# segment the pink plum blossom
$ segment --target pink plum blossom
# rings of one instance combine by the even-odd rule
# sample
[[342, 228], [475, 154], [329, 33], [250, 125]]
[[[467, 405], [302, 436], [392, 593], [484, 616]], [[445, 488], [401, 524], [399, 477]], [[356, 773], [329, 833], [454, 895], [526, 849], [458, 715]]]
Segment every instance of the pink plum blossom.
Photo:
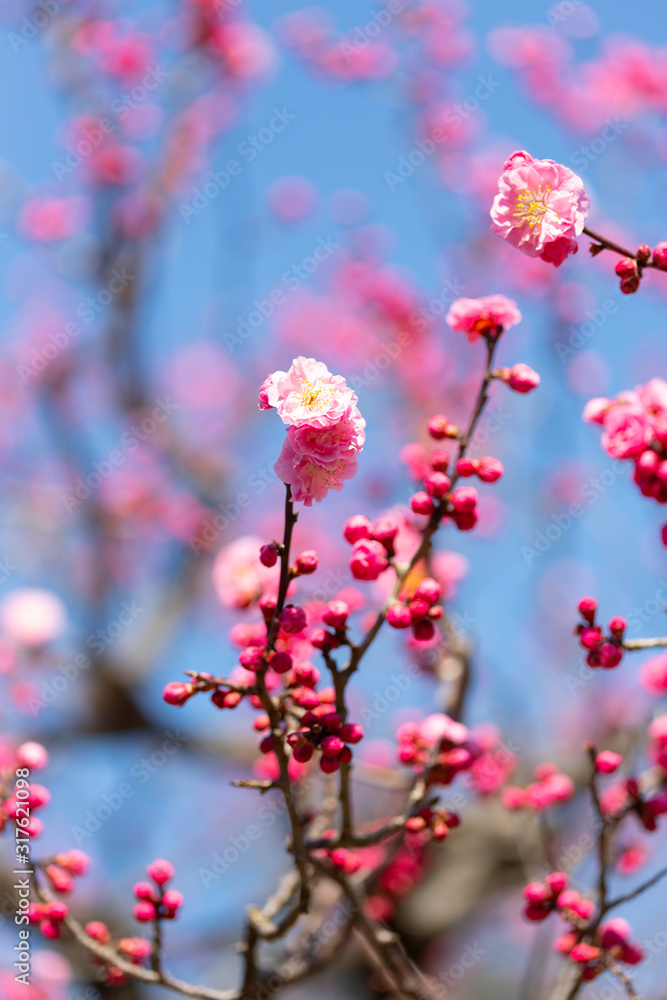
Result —
[[552, 160], [536, 160], [526, 151], [518, 151], [510, 157], [498, 182], [498, 191], [491, 210], [492, 228], [498, 235], [531, 257], [541, 257], [558, 266], [576, 247], [574, 240], [583, 230], [589, 207], [589, 201], [581, 179], [568, 168]]
[[502, 330], [508, 329], [521, 321], [521, 315], [514, 301], [502, 295], [493, 295], [475, 299], [462, 298], [454, 301], [446, 318], [453, 330], [467, 334], [469, 342], [473, 342], [483, 335], [495, 336]]
[[287, 372], [277, 371], [265, 381], [260, 392], [260, 408], [267, 408], [266, 404], [276, 408], [283, 422], [289, 425], [325, 428], [335, 424], [348, 413], [350, 407], [358, 401], [355, 393], [347, 385], [343, 376], [332, 375], [324, 364], [313, 359], [300, 356], [295, 359]]

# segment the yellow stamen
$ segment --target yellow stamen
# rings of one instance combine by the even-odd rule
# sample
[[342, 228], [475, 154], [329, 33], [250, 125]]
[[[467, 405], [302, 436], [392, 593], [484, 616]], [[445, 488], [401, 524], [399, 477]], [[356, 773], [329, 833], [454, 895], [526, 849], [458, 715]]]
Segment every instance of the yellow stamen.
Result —
[[559, 214], [547, 204], [552, 187], [548, 184], [544, 190], [540, 184], [536, 192], [524, 188], [517, 197], [517, 206], [513, 217], [529, 220], [529, 228], [542, 224], [546, 213], [550, 211], [560, 218]]

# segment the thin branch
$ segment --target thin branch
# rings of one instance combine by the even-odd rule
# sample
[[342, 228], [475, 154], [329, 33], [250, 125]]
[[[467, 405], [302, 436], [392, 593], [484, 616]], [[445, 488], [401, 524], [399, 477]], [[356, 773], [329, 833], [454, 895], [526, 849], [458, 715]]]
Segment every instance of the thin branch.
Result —
[[[598, 253], [602, 250], [606, 249], [616, 253], [622, 256], [637, 260], [637, 254], [622, 247], [618, 244], [600, 235], [584, 226], [583, 233], [594, 241], [600, 247], [594, 252]], [[639, 267], [644, 267], [657, 268], [657, 265], [651, 261], [646, 263], [641, 263]]]
[[630, 651], [650, 648], [663, 647], [667, 646], [667, 637], [656, 637], [653, 638], [626, 640], [622, 643], [623, 649]]
[[632, 900], [642, 894], [647, 890], [655, 885], [667, 875], [667, 866], [650, 879], [634, 890], [608, 903], [606, 908], [607, 912], [613, 908]]

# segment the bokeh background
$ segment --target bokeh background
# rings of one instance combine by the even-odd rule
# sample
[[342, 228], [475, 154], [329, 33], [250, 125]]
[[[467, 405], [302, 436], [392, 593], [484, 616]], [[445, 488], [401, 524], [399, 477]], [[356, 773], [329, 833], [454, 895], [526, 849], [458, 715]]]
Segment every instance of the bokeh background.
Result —
[[[44, 779], [53, 795], [39, 849], [83, 848], [94, 863], [75, 896], [74, 911], [131, 932], [131, 885], [154, 856], [172, 858], [187, 905], [166, 937], [174, 973], [212, 986], [234, 982], [244, 905], [262, 900], [285, 865], [283, 817], [273, 812], [255, 843], [213, 881], [201, 874], [259, 815], [254, 794], [229, 785], [253, 770], [256, 741], [246, 711], [220, 714], [203, 698], [178, 711], [161, 701], [162, 686], [188, 669], [225, 673], [235, 658], [229, 628], [257, 615], [226, 606], [211, 581], [215, 557], [247, 535], [267, 540], [279, 532], [283, 489], [272, 473], [283, 425], [255, 406], [260, 381], [301, 353], [321, 359], [355, 386], [369, 434], [357, 478], [300, 516], [297, 544], [319, 550], [322, 568], [301, 593], [323, 599], [352, 583], [340, 530], [345, 517], [405, 506], [414, 487], [401, 452], [411, 441], [425, 444], [424, 421], [436, 411], [462, 421], [473, 397], [484, 353], [449, 330], [443, 318], [453, 298], [503, 292], [516, 300], [524, 316], [498, 349], [501, 365], [524, 361], [541, 373], [540, 390], [525, 398], [495, 389], [474, 448], [504, 461], [506, 477], [483, 489], [478, 531], [440, 534], [452, 621], [475, 648], [466, 722], [493, 722], [520, 760], [519, 778], [545, 758], [580, 776], [583, 741], [638, 726], [657, 706], [637, 683], [642, 656], [629, 657], [615, 674], [587, 678], [573, 633], [579, 596], [595, 593], [605, 616], [626, 615], [632, 637], [663, 634], [667, 580], [658, 508], [643, 499], [580, 416], [585, 402], [667, 374], [664, 326], [667, 277], [650, 273], [634, 297], [619, 294], [611, 256], [588, 257], [587, 242], [559, 269], [522, 256], [490, 234], [488, 212], [503, 161], [517, 147], [557, 160], [582, 174], [591, 200], [590, 226], [630, 246], [667, 239], [667, 42], [663, 9], [656, 3], [475, 3], [335, 1], [303, 10], [289, 2], [57, 2], [42, 7], [4, 0], [0, 36], [0, 311], [2, 318], [0, 458], [1, 740], [40, 739], [52, 754]], [[445, 974], [475, 942], [483, 954], [463, 977], [446, 985], [451, 997], [517, 997], [536, 931], [520, 921], [521, 847], [482, 841], [494, 861], [475, 867], [450, 844], [432, 853], [427, 877], [403, 903], [396, 918], [435, 973]], [[438, 682], [424, 669], [394, 705], [383, 694], [414, 655], [396, 633], [381, 636], [355, 682], [355, 708], [368, 714], [358, 793], [370, 809], [389, 812], [395, 726], [438, 705]], [[51, 643], [29, 649], [4, 605], [17, 590], [38, 587], [59, 597], [67, 617]], [[44, 946], [35, 1000], [83, 997], [95, 977], [85, 959], [67, 951], [67, 964]], [[359, 957], [317, 982], [322, 998], [373, 995]], [[646, 943], [667, 925], [663, 889], [629, 910], [636, 937]], [[663, 949], [636, 974], [635, 985], [646, 997], [661, 997], [667, 963]], [[586, 831], [586, 807], [574, 804], [554, 816], [568, 848]], [[4, 878], [0, 947], [4, 966], [14, 941], [12, 899]], [[637, 830], [626, 844], [646, 851], [645, 875], [664, 863], [664, 848]], [[133, 792], [93, 831], [88, 818], [126, 782]], [[70, 150], [103, 121], [111, 122], [103, 142], [77, 163]], [[81, 501], [73, 491], [116, 451], [122, 458]], [[439, 123], [447, 138], [416, 167], [418, 143]], [[235, 30], [213, 44], [202, 29], [205, 10]], [[469, 796], [473, 828], [481, 838], [490, 821]], [[368, 586], [357, 622], [382, 596]], [[134, 984], [118, 994], [125, 998], [158, 995]], [[289, 996], [312, 995], [310, 983]], [[71, 668], [82, 651], [89, 665]]]

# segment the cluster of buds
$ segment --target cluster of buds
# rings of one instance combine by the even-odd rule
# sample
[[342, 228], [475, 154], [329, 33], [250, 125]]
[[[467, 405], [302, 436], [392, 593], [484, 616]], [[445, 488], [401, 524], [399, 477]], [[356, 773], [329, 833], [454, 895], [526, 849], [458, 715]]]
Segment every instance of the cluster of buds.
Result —
[[[140, 937], [122, 938], [115, 943], [115, 950], [124, 958], [133, 964], [141, 965], [152, 955], [152, 947], [149, 941]], [[85, 930], [89, 937], [103, 945], [108, 945], [112, 943], [112, 935], [106, 924], [101, 921], [91, 921], [85, 925]], [[112, 965], [105, 965], [103, 972], [103, 978], [106, 985], [118, 987], [126, 984], [129, 980], [128, 975], [120, 969]], [[101, 960], [94, 958], [93, 961], [97, 964], [102, 964]]]
[[555, 943], [555, 949], [568, 957], [570, 961], [582, 967], [582, 981], [591, 981], [608, 968], [610, 962], [620, 962], [630, 965], [636, 965], [646, 958], [640, 946], [630, 940], [632, 931], [630, 925], [623, 918], [613, 918], [601, 925], [596, 932], [593, 943], [581, 941], [584, 932], [580, 929], [574, 928], [560, 937]]
[[[435, 512], [440, 515], [449, 515], [460, 530], [471, 530], [478, 520], [477, 502], [478, 498], [476, 490], [471, 487], [460, 487], [450, 492], [452, 483], [448, 473], [450, 457], [444, 450], [436, 449], [428, 456], [426, 469], [422, 478], [424, 489], [416, 492], [410, 499], [410, 505], [413, 512], [420, 515], [430, 516]], [[459, 459], [456, 464], [455, 476], [478, 475], [484, 482], [495, 482], [504, 472], [502, 464], [493, 458], [484, 458], [479, 460]], [[435, 417], [428, 423], [429, 432], [434, 436], [447, 436], [444, 431], [451, 427], [451, 436], [460, 437], [460, 431], [447, 423], [445, 417]]]
[[418, 814], [407, 819], [405, 823], [405, 829], [411, 833], [416, 834], [428, 831], [428, 836], [438, 843], [445, 840], [451, 830], [459, 826], [460, 822], [459, 816], [454, 812], [446, 810], [435, 810], [430, 807], [423, 807]]
[[318, 626], [310, 633], [310, 642], [312, 646], [326, 652], [338, 647], [348, 641], [346, 632], [347, 622], [350, 612], [350, 607], [345, 601], [336, 599], [326, 603], [321, 612], [321, 619], [328, 628]]
[[387, 624], [396, 629], [404, 629], [411, 628], [416, 639], [422, 641], [427, 641], [433, 638], [435, 632], [434, 621], [442, 617], [442, 608], [437, 604], [441, 595], [441, 586], [436, 580], [427, 577], [420, 582], [411, 601], [407, 603], [396, 603], [389, 606], [386, 613]]
[[501, 368], [493, 371], [493, 376], [504, 382], [514, 391], [522, 394], [526, 394], [537, 388], [540, 383], [540, 375], [524, 363], [518, 363], [509, 368]]
[[524, 915], [528, 920], [539, 922], [547, 918], [552, 912], [567, 910], [573, 911], [581, 919], [589, 919], [594, 906], [586, 900], [582, 900], [577, 893], [567, 889], [568, 877], [565, 873], [557, 871], [547, 875], [544, 883], [536, 881], [530, 883], [525, 886], [523, 893], [526, 903], [524, 910]]
[[537, 766], [534, 772], [535, 781], [525, 788], [507, 785], [502, 792], [502, 799], [505, 806], [512, 810], [530, 808], [541, 811], [555, 804], [569, 801], [575, 793], [575, 787], [573, 781], [566, 775], [560, 772], [555, 764], [547, 762]]
[[[314, 853], [318, 856], [328, 859], [332, 866], [344, 874], [349, 875], [355, 874], [362, 866], [362, 854], [357, 851], [353, 851], [339, 847], [334, 847], [330, 848], [324, 848]], [[324, 840], [336, 841], [339, 835], [337, 831], [333, 829], [329, 829], [324, 832], [322, 836]]]
[[[294, 759], [300, 763], [307, 763], [318, 749], [321, 753], [319, 764], [322, 771], [326, 774], [332, 774], [339, 770], [341, 764], [350, 764], [353, 755], [349, 745], [359, 743], [364, 735], [363, 727], [356, 723], [342, 723], [340, 717], [326, 705], [321, 705], [318, 709], [306, 712], [301, 720], [301, 728], [287, 736], [286, 741], [291, 748]], [[265, 753], [271, 752], [274, 747], [273, 737], [269, 736], [262, 742], [260, 749]]]
[[625, 783], [626, 802], [624, 808], [635, 813], [643, 827], [650, 832], [654, 832], [657, 828], [657, 817], [667, 813], [667, 793], [661, 792], [647, 798], [641, 791], [639, 781], [635, 778], [629, 778]]
[[476, 475], [481, 481], [489, 483], [495, 482], [503, 476], [504, 472], [504, 467], [500, 461], [492, 457], [484, 457], [480, 459], [461, 458], [457, 461], [456, 466], [457, 476], [467, 478]]
[[135, 919], [141, 922], [146, 923], [162, 919], [173, 919], [184, 901], [181, 893], [172, 889], [165, 889], [166, 884], [173, 878], [174, 869], [170, 862], [162, 859], [157, 859], [146, 867], [146, 872], [152, 882], [143, 881], [136, 883], [133, 890], [137, 902], [133, 911]]
[[[305, 550], [298, 554], [293, 564], [290, 568], [290, 577], [294, 578], [305, 575], [309, 575], [315, 572], [318, 566], [318, 556], [316, 551], [312, 550]], [[275, 540], [261, 547], [259, 559], [263, 566], [270, 568], [276, 565], [279, 556], [282, 550], [282, 545]]]
[[31, 924], [38, 924], [40, 930], [44, 936], [50, 939], [58, 939], [61, 934], [62, 923], [69, 913], [68, 906], [62, 901], [50, 901], [42, 903], [31, 903], [28, 910], [28, 919]]
[[644, 267], [651, 263], [660, 269], [667, 270], [667, 242], [659, 242], [652, 251], [647, 244], [643, 244], [638, 247], [635, 258], [625, 257], [618, 261], [614, 270], [620, 279], [620, 290], [625, 294], [635, 293], [639, 288]]
[[667, 503], [667, 461], [664, 446], [654, 438], [649, 446], [635, 459], [635, 466], [633, 478], [643, 496], [654, 499], [659, 503]]
[[[42, 745], [35, 742], [26, 742], [18, 747], [13, 756], [0, 770], [0, 832], [3, 831], [8, 820], [16, 822], [20, 814], [21, 821], [19, 825], [22, 833], [31, 837], [39, 836], [43, 832], [44, 825], [41, 819], [33, 814], [35, 810], [49, 804], [51, 794], [44, 786], [27, 780], [31, 771], [40, 770], [48, 764], [48, 753]], [[19, 807], [27, 807], [29, 812], [27, 817], [25, 808], [19, 814]], [[16, 786], [12, 789], [13, 779]]]
[[576, 626], [575, 634], [579, 635], [580, 644], [587, 652], [586, 662], [590, 668], [597, 668], [612, 669], [619, 665], [623, 656], [623, 637], [626, 626], [626, 622], [624, 618], [616, 616], [611, 619], [608, 626], [608, 635], [604, 634], [600, 626], [595, 624], [597, 604], [593, 597], [584, 597], [579, 602], [578, 609], [583, 621]]
[[469, 769], [481, 752], [481, 748], [473, 741], [466, 727], [443, 714], [435, 714], [428, 717], [419, 725], [415, 723], [406, 723], [399, 727], [397, 735], [399, 743], [398, 760], [405, 765], [422, 767], [429, 765], [428, 785], [449, 785], [458, 773]]
[[388, 566], [395, 553], [394, 542], [399, 530], [399, 526], [396, 520], [389, 516], [382, 516], [373, 525], [365, 515], [355, 515], [345, 522], [343, 535], [347, 542], [354, 545], [350, 560], [350, 569], [356, 580], [375, 581]]
[[89, 858], [85, 853], [79, 850], [74, 849], [69, 851], [57, 854], [45, 868], [45, 873], [54, 892], [61, 895], [66, 895], [72, 892], [74, 888], [74, 876], [85, 875], [89, 865]]

